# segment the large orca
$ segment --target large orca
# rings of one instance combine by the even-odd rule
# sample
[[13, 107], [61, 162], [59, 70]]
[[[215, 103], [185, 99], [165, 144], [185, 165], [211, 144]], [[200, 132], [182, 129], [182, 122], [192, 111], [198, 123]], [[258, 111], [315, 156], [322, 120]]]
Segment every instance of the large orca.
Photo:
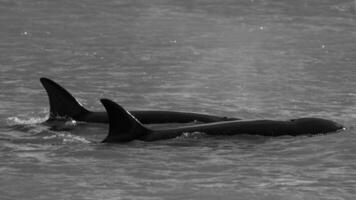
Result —
[[174, 138], [188, 132], [201, 132], [210, 135], [232, 135], [247, 134], [267, 136], [276, 136], [291, 135], [291, 136], [319, 134], [333, 132], [343, 128], [343, 126], [335, 122], [329, 120], [318, 118], [301, 118], [284, 121], [272, 120], [240, 120], [225, 122], [218, 122], [205, 124], [186, 126], [175, 128], [153, 130], [146, 127], [137, 120], [134, 116], [119, 105], [112, 101], [107, 99], [101, 99], [101, 103], [104, 105], [109, 117], [109, 132], [106, 138], [101, 142], [108, 143], [117, 143], [128, 142], [134, 140], [152, 141], [166, 139]]
[[[106, 112], [96, 112], [90, 111], [85, 108], [65, 89], [55, 82], [47, 78], [40, 78], [40, 81], [45, 89], [48, 95], [50, 107], [50, 114], [49, 118], [46, 122], [51, 122], [56, 121], [60, 119], [64, 119], [69, 118], [78, 121], [97, 123], [108, 123], [108, 117]], [[238, 118], [223, 117], [212, 115], [202, 114], [198, 113], [184, 112], [171, 111], [151, 110], [145, 111], [130, 111], [131, 114], [142, 123], [146, 124], [163, 123], [186, 123], [196, 121], [206, 123], [223, 121], [238, 120]]]

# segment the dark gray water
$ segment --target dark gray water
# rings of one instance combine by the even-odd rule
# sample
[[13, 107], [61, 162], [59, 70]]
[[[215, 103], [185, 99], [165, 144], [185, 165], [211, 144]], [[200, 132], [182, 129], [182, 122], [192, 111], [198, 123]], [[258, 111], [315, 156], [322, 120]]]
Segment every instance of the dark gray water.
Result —
[[[105, 1], [83, 0], [74, 1], [18, 0], [0, 0], [0, 199], [236, 199], [356, 199], [356, 193], [356, 23], [356, 2], [352, 0], [244, 0], [240, 1], [218, 0], [109, 0]], [[78, 124], [70, 131], [52, 131], [40, 124], [48, 115], [48, 98], [38, 79], [44, 76], [54, 79], [70, 91], [90, 110], [104, 110], [98, 99], [104, 97], [112, 99], [129, 109], [162, 109], [200, 112], [251, 119], [258, 118], [284, 119], [311, 116], [331, 119], [345, 125], [347, 129], [339, 133], [309, 137], [293, 137], [271, 138], [248, 136], [211, 138], [202, 134], [189, 134], [176, 139], [149, 143], [136, 141], [128, 144], [110, 145], [97, 143], [107, 134], [107, 126]]]

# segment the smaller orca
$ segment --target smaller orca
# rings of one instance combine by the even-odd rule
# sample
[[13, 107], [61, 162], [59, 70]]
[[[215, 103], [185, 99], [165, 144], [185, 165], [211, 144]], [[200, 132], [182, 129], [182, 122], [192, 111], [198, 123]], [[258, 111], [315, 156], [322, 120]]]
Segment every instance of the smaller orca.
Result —
[[301, 118], [284, 121], [274, 120], [240, 120], [224, 122], [219, 122], [187, 126], [165, 129], [153, 130], [146, 127], [137, 120], [134, 116], [119, 105], [112, 101], [107, 99], [101, 99], [101, 103], [104, 105], [109, 117], [109, 132], [106, 138], [101, 142], [108, 143], [121, 143], [136, 140], [151, 141], [175, 138], [187, 132], [201, 132], [210, 135], [233, 135], [246, 134], [266, 136], [276, 136], [291, 135], [291, 136], [319, 134], [333, 132], [343, 128], [343, 126], [335, 122], [329, 120], [318, 118]]
[[[85, 108], [65, 89], [55, 82], [47, 78], [39, 78], [48, 95], [50, 107], [50, 115], [47, 121], [48, 122], [71, 119], [78, 121], [96, 123], [108, 123], [108, 117], [106, 112], [96, 112], [90, 111]], [[195, 121], [206, 123], [222, 121], [238, 120], [238, 118], [223, 117], [212, 115], [196, 113], [186, 112], [171, 111], [151, 110], [145, 111], [130, 111], [140, 122], [145, 124], [168, 123], [187, 123]]]

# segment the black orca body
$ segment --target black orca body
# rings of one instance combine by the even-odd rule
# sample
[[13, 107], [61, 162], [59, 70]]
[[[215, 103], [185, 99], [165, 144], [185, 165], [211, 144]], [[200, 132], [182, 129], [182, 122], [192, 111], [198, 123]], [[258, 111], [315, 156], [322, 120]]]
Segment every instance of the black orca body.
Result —
[[[95, 123], [109, 123], [108, 117], [106, 112], [96, 112], [90, 111], [85, 108], [65, 89], [55, 82], [47, 78], [41, 78], [40, 80], [47, 93], [49, 98], [50, 110], [50, 115], [47, 121], [49, 122], [67, 118], [79, 121]], [[238, 118], [233, 118], [223, 117], [212, 115], [203, 114], [187, 112], [168, 111], [152, 110], [145, 111], [130, 111], [130, 113], [136, 117], [140, 122], [145, 124], [166, 123], [186, 123], [196, 121], [206, 123], [223, 121], [238, 120]]]
[[210, 135], [233, 135], [246, 134], [268, 136], [276, 136], [291, 135], [291, 136], [319, 134], [333, 132], [343, 128], [341, 125], [329, 120], [318, 118], [302, 118], [284, 121], [272, 120], [240, 120], [225, 122], [219, 122], [181, 127], [175, 128], [155, 130], [149, 129], [143, 125], [130, 113], [117, 104], [107, 99], [100, 99], [107, 112], [109, 117], [109, 133], [103, 141], [105, 143], [119, 143], [128, 142], [134, 140], [152, 141], [166, 139], [175, 138], [187, 132], [201, 132]]

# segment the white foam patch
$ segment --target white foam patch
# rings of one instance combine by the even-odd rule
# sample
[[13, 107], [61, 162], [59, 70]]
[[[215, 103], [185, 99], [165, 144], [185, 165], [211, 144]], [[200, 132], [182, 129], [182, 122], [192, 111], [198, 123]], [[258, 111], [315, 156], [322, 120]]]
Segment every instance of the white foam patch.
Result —
[[48, 118], [46, 117], [42, 117], [44, 118], [39, 117], [35, 118], [37, 117], [24, 118], [16, 117], [8, 117], [7, 120], [7, 124], [11, 126], [12, 125], [21, 125], [38, 124], [43, 122]]
[[62, 133], [56, 133], [55, 135], [47, 136], [43, 137], [43, 139], [48, 140], [55, 139], [59, 139], [63, 140], [64, 145], [65, 144], [72, 143], [84, 143], [86, 144], [91, 143], [91, 142], [83, 137], [73, 135], [69, 133], [65, 132], [60, 132]]
[[205, 136], [207, 134], [200, 132], [186, 132], [184, 133], [180, 136], [176, 137], [179, 139], [189, 138], [198, 139]]

